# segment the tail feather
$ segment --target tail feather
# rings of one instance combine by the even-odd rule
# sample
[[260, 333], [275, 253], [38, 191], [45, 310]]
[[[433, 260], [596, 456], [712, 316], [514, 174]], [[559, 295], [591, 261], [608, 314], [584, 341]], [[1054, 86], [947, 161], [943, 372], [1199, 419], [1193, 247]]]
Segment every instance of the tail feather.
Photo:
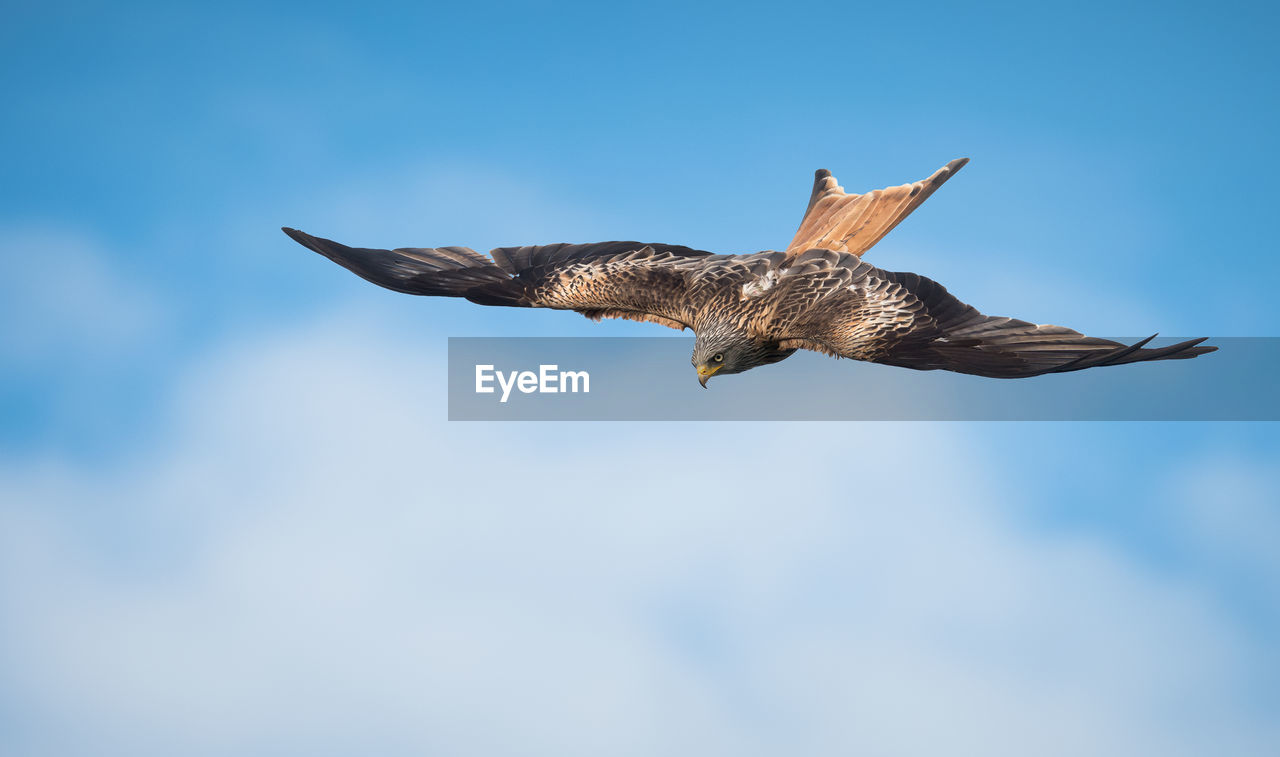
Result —
[[967, 157], [952, 161], [924, 180], [858, 194], [846, 193], [829, 170], [821, 169], [816, 172], [810, 199], [800, 226], [787, 249], [787, 253], [794, 257], [809, 249], [816, 248], [845, 252], [861, 256], [916, 209], [944, 183], [968, 162]]

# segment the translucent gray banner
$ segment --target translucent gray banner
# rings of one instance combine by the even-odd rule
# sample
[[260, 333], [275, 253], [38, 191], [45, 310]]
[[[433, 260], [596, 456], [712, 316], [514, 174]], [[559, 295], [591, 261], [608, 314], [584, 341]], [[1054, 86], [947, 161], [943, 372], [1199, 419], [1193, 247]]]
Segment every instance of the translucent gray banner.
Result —
[[[1217, 352], [1189, 360], [1158, 361], [1013, 380], [984, 378], [938, 371], [923, 372], [831, 358], [803, 351], [780, 363], [737, 375], [714, 377], [703, 390], [690, 363], [693, 338], [449, 338], [449, 419], [459, 421], [521, 421], [824, 420], [845, 421], [868, 420], [1141, 420], [1280, 421], [1275, 379], [1280, 373], [1280, 338], [1216, 338], [1207, 342], [1220, 347]], [[1180, 341], [1162, 338], [1150, 346]], [[1129, 344], [1138, 338], [1116, 338]]]

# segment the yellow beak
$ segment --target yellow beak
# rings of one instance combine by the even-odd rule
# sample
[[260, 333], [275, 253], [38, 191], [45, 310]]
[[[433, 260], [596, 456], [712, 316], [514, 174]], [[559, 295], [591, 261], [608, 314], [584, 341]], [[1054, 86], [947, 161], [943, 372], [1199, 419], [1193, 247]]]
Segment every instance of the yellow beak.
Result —
[[710, 377], [720, 370], [722, 366], [718, 364], [713, 366], [702, 365], [697, 367], [697, 373], [699, 378], [699, 382], [702, 387], [706, 389], [706, 384]]

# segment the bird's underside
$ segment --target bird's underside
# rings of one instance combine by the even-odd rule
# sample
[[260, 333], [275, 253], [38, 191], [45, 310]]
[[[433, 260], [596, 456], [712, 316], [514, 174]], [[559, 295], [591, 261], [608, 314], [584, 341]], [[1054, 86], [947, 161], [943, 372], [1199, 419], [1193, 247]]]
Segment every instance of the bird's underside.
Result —
[[861, 255], [900, 222], [968, 161], [957, 159], [922, 181], [858, 195], [845, 193], [828, 171], [819, 171], [801, 227], [786, 250], [724, 256], [677, 245], [613, 242], [496, 248], [486, 257], [464, 247], [380, 249], [353, 248], [288, 228], [283, 230], [298, 242], [380, 286], [409, 294], [463, 297], [479, 304], [572, 310], [594, 319], [622, 318], [693, 330], [699, 336], [693, 360], [703, 383], [714, 373], [735, 373], [782, 359], [797, 349], [922, 370], [940, 369], [1004, 379], [1150, 360], [1193, 357], [1214, 350], [1197, 339], [1155, 349], [1144, 347], [1149, 338], [1132, 345], [1089, 337], [1067, 328], [985, 315], [955, 298], [941, 285], [918, 274], [884, 271], [861, 260]]

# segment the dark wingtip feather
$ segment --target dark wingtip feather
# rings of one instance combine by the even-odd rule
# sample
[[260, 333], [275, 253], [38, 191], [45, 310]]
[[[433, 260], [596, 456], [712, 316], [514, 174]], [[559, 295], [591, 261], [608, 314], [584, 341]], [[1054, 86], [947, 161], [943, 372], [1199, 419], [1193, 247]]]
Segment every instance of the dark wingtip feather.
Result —
[[302, 245], [316, 251], [321, 251], [316, 244], [321, 240], [297, 229], [289, 227], [281, 227], [281, 230], [292, 239]]
[[369, 253], [385, 253], [385, 250], [371, 250], [355, 249], [343, 244], [328, 239], [317, 237], [289, 227], [282, 227], [282, 231], [295, 241], [307, 248], [356, 272], [360, 273], [357, 267], [368, 258]]

